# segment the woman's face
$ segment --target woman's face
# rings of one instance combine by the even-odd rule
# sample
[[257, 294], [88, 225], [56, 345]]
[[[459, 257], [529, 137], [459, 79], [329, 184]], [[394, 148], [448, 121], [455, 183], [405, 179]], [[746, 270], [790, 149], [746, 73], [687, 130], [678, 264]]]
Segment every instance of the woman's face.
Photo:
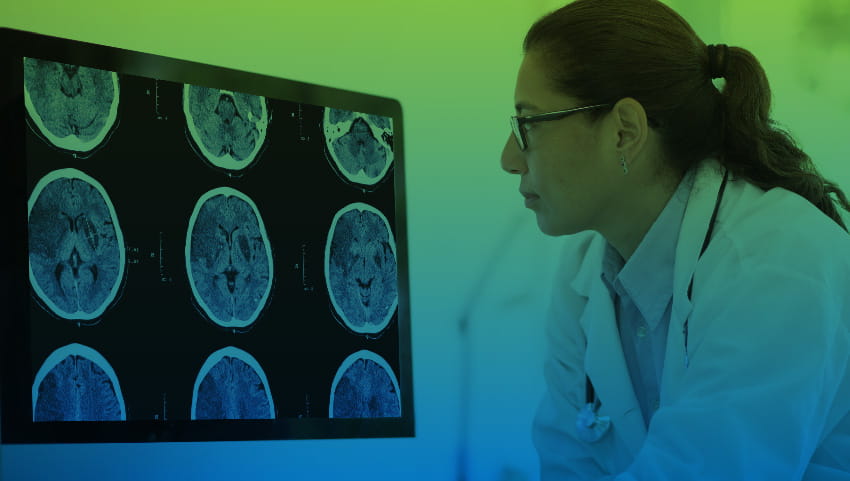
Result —
[[[525, 198], [526, 206], [535, 212], [539, 227], [543, 233], [553, 236], [571, 234], [590, 229], [596, 230], [610, 218], [614, 201], [613, 197], [623, 176], [616, 148], [618, 137], [607, 115], [592, 124], [587, 113], [577, 113], [558, 120], [525, 124], [527, 147], [525, 151], [520, 151], [512, 133], [508, 138], [502, 154], [501, 163], [503, 170], [520, 176], [519, 189]], [[581, 107], [577, 100], [554, 90], [547, 75], [544, 57], [532, 51], [526, 55], [519, 70], [515, 93], [517, 115], [529, 115]]]

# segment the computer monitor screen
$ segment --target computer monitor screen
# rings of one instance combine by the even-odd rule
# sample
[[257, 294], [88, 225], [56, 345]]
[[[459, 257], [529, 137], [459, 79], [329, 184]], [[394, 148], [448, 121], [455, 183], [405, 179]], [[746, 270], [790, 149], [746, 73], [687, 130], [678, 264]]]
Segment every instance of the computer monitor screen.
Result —
[[402, 122], [400, 104], [391, 99], [114, 48], [5, 29], [0, 31], [3, 191], [7, 216], [2, 252], [2, 443], [178, 441], [410, 436], [414, 434], [408, 296]]

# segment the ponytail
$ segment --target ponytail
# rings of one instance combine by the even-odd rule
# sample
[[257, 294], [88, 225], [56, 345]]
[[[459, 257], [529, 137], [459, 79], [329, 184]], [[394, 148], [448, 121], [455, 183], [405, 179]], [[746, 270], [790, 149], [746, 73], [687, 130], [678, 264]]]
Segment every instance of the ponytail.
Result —
[[841, 226], [844, 230], [848, 230], [836, 207], [836, 202], [845, 210], [850, 211], [850, 203], [838, 185], [825, 179], [818, 171], [809, 156], [798, 147], [792, 137], [769, 118], [771, 93], [767, 78], [757, 59], [748, 50], [732, 47], [727, 52], [726, 84], [722, 92], [722, 99], [725, 123], [723, 153], [723, 162], [727, 168], [765, 190], [780, 186], [805, 198]]

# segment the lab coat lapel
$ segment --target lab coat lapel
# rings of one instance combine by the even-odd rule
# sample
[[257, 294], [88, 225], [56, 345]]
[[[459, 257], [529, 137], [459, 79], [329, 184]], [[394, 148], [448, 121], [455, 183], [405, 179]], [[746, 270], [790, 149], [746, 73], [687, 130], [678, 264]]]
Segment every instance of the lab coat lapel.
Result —
[[[633, 455], [637, 455], [647, 434], [646, 429], [624, 358], [611, 296], [600, 277], [601, 260], [604, 249], [604, 240], [600, 236], [589, 249], [572, 284], [574, 291], [588, 300], [579, 321], [588, 340], [584, 366], [601, 402], [600, 415], [610, 416], [614, 430], [624, 441]], [[723, 169], [717, 159], [706, 159], [692, 173], [694, 182], [684, 216], [677, 246], [674, 270], [674, 292], [664, 371], [662, 378], [662, 405], [664, 401], [665, 384], [669, 384], [671, 377], [679, 378], [684, 367], [684, 355], [683, 324], [693, 307], [687, 296], [688, 283], [695, 268], [720, 185]], [[690, 334], [689, 346], [694, 344], [694, 335]]]
[[[716, 159], [707, 159], [699, 165], [694, 173], [693, 185], [685, 211], [679, 234], [675, 257], [674, 282], [674, 294], [684, 294], [687, 301], [687, 290], [692, 274], [695, 270], [701, 247], [708, 229], [717, 196], [723, 176], [723, 168]], [[720, 223], [720, 217], [716, 220], [715, 233]]]
[[[687, 295], [688, 286], [695, 270], [705, 236], [707, 232], [723, 176], [724, 168], [716, 159], [707, 159], [699, 165], [694, 173], [693, 184], [681, 226], [675, 255], [673, 301], [662, 377], [661, 402], [664, 404], [670, 380], [680, 378], [685, 367], [684, 323], [694, 307]], [[703, 331], [689, 326], [688, 345], [689, 352], [693, 353], [693, 347], [698, 344]], [[725, 204], [733, 188], [733, 183], [728, 183], [722, 204]], [[722, 222], [719, 211], [714, 232], [717, 232]]]
[[[611, 296], [600, 277], [600, 270], [604, 241], [599, 238], [584, 260], [572, 284], [573, 289], [587, 300], [580, 322], [587, 339], [584, 366], [601, 402], [600, 415], [610, 416], [612, 425], [633, 455], [638, 455], [647, 433], [623, 353]], [[688, 286], [696, 265], [720, 185], [723, 169], [717, 159], [706, 159], [692, 173], [694, 183], [679, 233], [673, 277], [673, 303], [667, 342], [667, 350], [661, 390], [663, 405], [665, 392], [664, 384], [669, 384], [671, 376], [678, 378], [684, 366], [684, 346], [683, 325], [693, 307], [687, 296]], [[689, 346], [695, 345], [698, 338], [692, 332], [689, 336]]]
[[[636, 455], [641, 446], [646, 435], [643, 417], [636, 399], [623, 354], [617, 327], [613, 303], [609, 292], [598, 275], [598, 263], [595, 271], [597, 275], [595, 279], [588, 277], [592, 262], [587, 258], [577, 279], [583, 279], [581, 290], [588, 294], [588, 300], [580, 319], [587, 339], [587, 348], [585, 356], [585, 370], [591, 381], [601, 402], [600, 416], [610, 416], [614, 432], [624, 440], [632, 454]], [[587, 257], [596, 259], [596, 255]]]

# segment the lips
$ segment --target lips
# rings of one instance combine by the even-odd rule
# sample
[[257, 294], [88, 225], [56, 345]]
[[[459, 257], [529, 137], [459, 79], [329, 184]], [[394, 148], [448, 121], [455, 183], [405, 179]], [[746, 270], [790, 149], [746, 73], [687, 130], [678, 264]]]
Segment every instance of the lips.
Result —
[[538, 195], [524, 190], [520, 190], [521, 195], [523, 196], [525, 200], [524, 203], [526, 208], [531, 208], [536, 204], [539, 197]]

